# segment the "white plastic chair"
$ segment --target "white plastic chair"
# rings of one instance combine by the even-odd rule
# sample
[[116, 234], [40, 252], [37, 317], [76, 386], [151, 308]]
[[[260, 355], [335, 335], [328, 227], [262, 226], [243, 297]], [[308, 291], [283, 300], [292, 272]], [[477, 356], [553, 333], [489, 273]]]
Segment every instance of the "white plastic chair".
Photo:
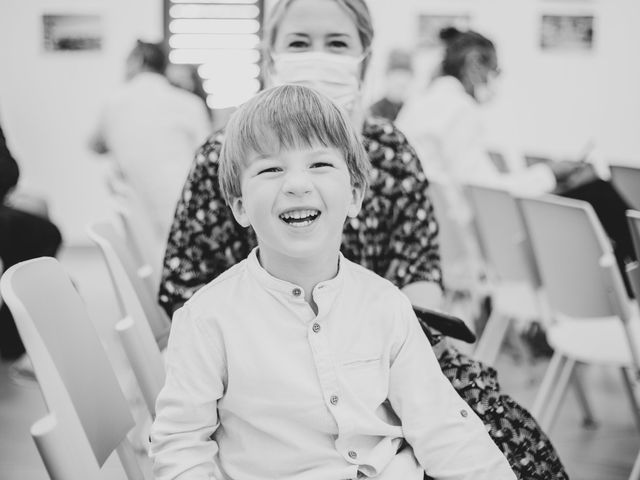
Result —
[[550, 316], [548, 307], [542, 291], [540, 279], [522, 218], [515, 200], [509, 192], [489, 187], [474, 185], [466, 185], [467, 191], [473, 210], [476, 225], [487, 267], [492, 294], [493, 308], [484, 330], [477, 343], [474, 358], [489, 364], [494, 364], [512, 319], [530, 320], [541, 319], [543, 324], [549, 323]]
[[614, 366], [620, 370], [631, 402], [636, 425], [640, 428], [640, 413], [633, 389], [633, 376], [629, 370], [637, 372], [640, 365], [636, 344], [640, 334], [638, 311], [629, 300], [609, 241], [592, 207], [586, 202], [550, 196], [539, 198], [518, 198], [543, 284], [555, 319], [547, 330], [547, 338], [554, 352], [532, 409], [543, 430], [548, 430], [553, 423], [567, 386], [578, 364]]
[[640, 210], [640, 168], [620, 165], [610, 165], [611, 177], [612, 182], [622, 196], [629, 204], [632, 209]]
[[122, 179], [113, 178], [110, 185], [111, 198], [114, 210], [122, 224], [127, 243], [138, 268], [138, 272], [153, 292], [158, 291], [166, 238], [160, 238], [153, 225], [145, 213], [145, 207], [135, 190]]
[[456, 295], [463, 294], [469, 296], [472, 311], [470, 315], [475, 316], [480, 312], [481, 303], [487, 292], [484, 283], [484, 268], [474, 223], [469, 219], [464, 219], [465, 212], [457, 211], [458, 202], [449, 197], [463, 194], [459, 192], [450, 190], [458, 187], [430, 180], [429, 195], [433, 203], [435, 215], [439, 225], [438, 241], [440, 248], [441, 264], [445, 294], [442, 310], [451, 311]]
[[106, 262], [118, 301], [124, 323], [134, 325], [131, 330], [135, 335], [121, 336], [124, 348], [140, 387], [150, 413], [155, 416], [155, 400], [164, 383], [165, 373], [161, 352], [166, 346], [170, 329], [170, 323], [166, 314], [155, 301], [146, 283], [138, 274], [135, 261], [123, 239], [112, 224], [108, 222], [93, 222], [87, 228], [88, 236], [98, 245]]
[[32, 426], [31, 433], [51, 480], [84, 480], [98, 478], [105, 461], [116, 451], [129, 480], [144, 480], [144, 476], [126, 435], [134, 426], [134, 421], [109, 361], [81, 298], [58, 261], [47, 256], [13, 265], [3, 276], [0, 282], [0, 290], [15, 319], [20, 334], [32, 363], [49, 412]]
[[[638, 259], [640, 259], [640, 211], [630, 210], [626, 213], [633, 242], [635, 252]], [[640, 305], [640, 260], [627, 264], [627, 274], [637, 303]], [[640, 480], [640, 452], [639, 452], [628, 480]]]

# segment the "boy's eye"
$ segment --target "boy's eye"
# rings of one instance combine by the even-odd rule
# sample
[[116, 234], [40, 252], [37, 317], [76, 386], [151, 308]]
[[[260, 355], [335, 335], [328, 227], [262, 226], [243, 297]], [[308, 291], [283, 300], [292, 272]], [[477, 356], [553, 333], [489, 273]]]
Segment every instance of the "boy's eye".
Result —
[[258, 173], [259, 174], [272, 173], [276, 173], [282, 170], [278, 167], [268, 167], [270, 168], [265, 168], [260, 170]]
[[311, 168], [318, 168], [327, 167], [331, 167], [334, 165], [329, 162], [322, 161], [320, 162], [314, 162], [311, 166]]

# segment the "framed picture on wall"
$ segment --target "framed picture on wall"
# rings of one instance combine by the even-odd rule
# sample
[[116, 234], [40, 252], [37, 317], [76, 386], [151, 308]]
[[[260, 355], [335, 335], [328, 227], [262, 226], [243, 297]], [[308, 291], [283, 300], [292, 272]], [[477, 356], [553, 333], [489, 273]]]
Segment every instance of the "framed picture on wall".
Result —
[[99, 50], [102, 48], [103, 33], [102, 16], [95, 14], [45, 14], [42, 16], [43, 28], [43, 43], [45, 51], [76, 51]]
[[594, 15], [588, 15], [542, 14], [540, 22], [540, 46], [542, 50], [549, 51], [589, 51], [593, 49], [594, 39]]
[[418, 26], [417, 44], [418, 48], [424, 48], [428, 49], [440, 46], [441, 42], [439, 36], [441, 29], [452, 26], [462, 30], [468, 29], [470, 24], [471, 19], [470, 15], [465, 13], [453, 14], [426, 14], [419, 14], [417, 18]]

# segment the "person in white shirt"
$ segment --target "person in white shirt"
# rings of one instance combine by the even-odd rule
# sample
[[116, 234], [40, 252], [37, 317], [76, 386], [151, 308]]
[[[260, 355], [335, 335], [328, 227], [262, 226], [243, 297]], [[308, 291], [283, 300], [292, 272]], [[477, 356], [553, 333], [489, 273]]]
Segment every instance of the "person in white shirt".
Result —
[[244, 104], [231, 116], [220, 156], [220, 185], [238, 224], [255, 229], [259, 246], [245, 259], [199, 290], [174, 316], [167, 354], [167, 379], [157, 401], [157, 414], [150, 437], [155, 479], [336, 479], [373, 477], [383, 479], [422, 479], [425, 473], [437, 479], [516, 479], [514, 473], [478, 418], [443, 376], [429, 343], [424, 336], [407, 297], [390, 282], [344, 258], [339, 251], [344, 221], [357, 216], [368, 181], [368, 158], [345, 112], [317, 91], [302, 86], [286, 85], [266, 90]]
[[501, 173], [488, 155], [481, 109], [481, 105], [489, 101], [495, 94], [495, 84], [500, 71], [495, 46], [489, 39], [474, 31], [461, 31], [451, 27], [442, 30], [441, 36], [446, 46], [439, 73], [432, 81], [426, 90], [406, 101], [395, 122], [412, 143], [417, 152], [428, 178], [447, 184], [477, 183], [506, 189], [514, 193], [535, 195], [550, 192], [556, 187], [556, 179], [563, 179], [576, 168], [575, 162], [561, 161], [548, 164], [539, 164], [507, 173]]
[[110, 153], [125, 179], [137, 193], [150, 218], [158, 238], [163, 246], [166, 242], [178, 198], [189, 170], [194, 153], [211, 132], [210, 120], [204, 103], [195, 95], [170, 84], [164, 74], [167, 64], [166, 54], [159, 44], [138, 41], [126, 61], [126, 83], [108, 101], [102, 113], [97, 130], [92, 138], [91, 147], [98, 153]]
[[515, 195], [531, 196], [552, 193], [590, 202], [613, 243], [617, 261], [630, 294], [631, 290], [624, 272], [626, 263], [635, 259], [632, 243], [625, 216], [628, 205], [611, 184], [600, 178], [589, 163], [570, 160], [557, 160], [520, 168], [502, 174], [488, 155], [481, 109], [481, 105], [494, 97], [496, 80], [500, 72], [495, 46], [489, 39], [474, 31], [461, 31], [451, 27], [442, 30], [440, 35], [446, 46], [439, 74], [422, 94], [406, 101], [395, 122], [414, 146], [428, 178], [444, 185], [449, 208], [454, 212], [462, 229], [470, 229], [471, 212], [462, 189], [465, 184], [477, 184], [506, 190]]

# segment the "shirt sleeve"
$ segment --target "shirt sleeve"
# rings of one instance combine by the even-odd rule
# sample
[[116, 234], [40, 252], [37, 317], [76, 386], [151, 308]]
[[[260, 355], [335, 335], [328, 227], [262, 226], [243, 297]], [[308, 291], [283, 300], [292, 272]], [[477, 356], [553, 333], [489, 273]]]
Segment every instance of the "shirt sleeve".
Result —
[[421, 331], [408, 300], [401, 299], [400, 317], [397, 321], [396, 337], [392, 352], [392, 363], [390, 371], [389, 399], [392, 407], [401, 420], [404, 436], [412, 447], [419, 462], [427, 474], [438, 480], [512, 480], [516, 478], [505, 457], [489, 436], [482, 422], [471, 409], [458, 395], [441, 371], [434, 354]]
[[500, 172], [488, 155], [484, 139], [484, 132], [479, 110], [469, 108], [463, 112], [449, 128], [443, 141], [443, 150], [445, 158], [452, 159], [452, 169], [454, 178], [463, 183], [473, 183], [507, 190], [514, 194], [531, 195], [538, 195], [552, 191], [556, 184], [555, 176], [547, 165], [539, 165], [507, 173]]
[[201, 327], [198, 319], [191, 317], [187, 306], [176, 312], [173, 322], [166, 355], [167, 374], [165, 384], [158, 397], [156, 404], [156, 418], [152, 427], [150, 455], [154, 463], [153, 468], [155, 480], [171, 480], [175, 479], [204, 480], [215, 478], [216, 467], [213, 460], [217, 450], [217, 444], [210, 437], [218, 427], [217, 400], [222, 397], [226, 380], [226, 363], [221, 345]]
[[218, 133], [203, 145], [197, 153], [181, 195], [178, 201], [167, 244], [159, 291], [159, 303], [170, 316], [201, 287], [247, 256], [255, 244], [255, 239], [251, 232], [238, 225], [223, 198], [218, 184], [218, 158], [221, 146], [222, 134]]

